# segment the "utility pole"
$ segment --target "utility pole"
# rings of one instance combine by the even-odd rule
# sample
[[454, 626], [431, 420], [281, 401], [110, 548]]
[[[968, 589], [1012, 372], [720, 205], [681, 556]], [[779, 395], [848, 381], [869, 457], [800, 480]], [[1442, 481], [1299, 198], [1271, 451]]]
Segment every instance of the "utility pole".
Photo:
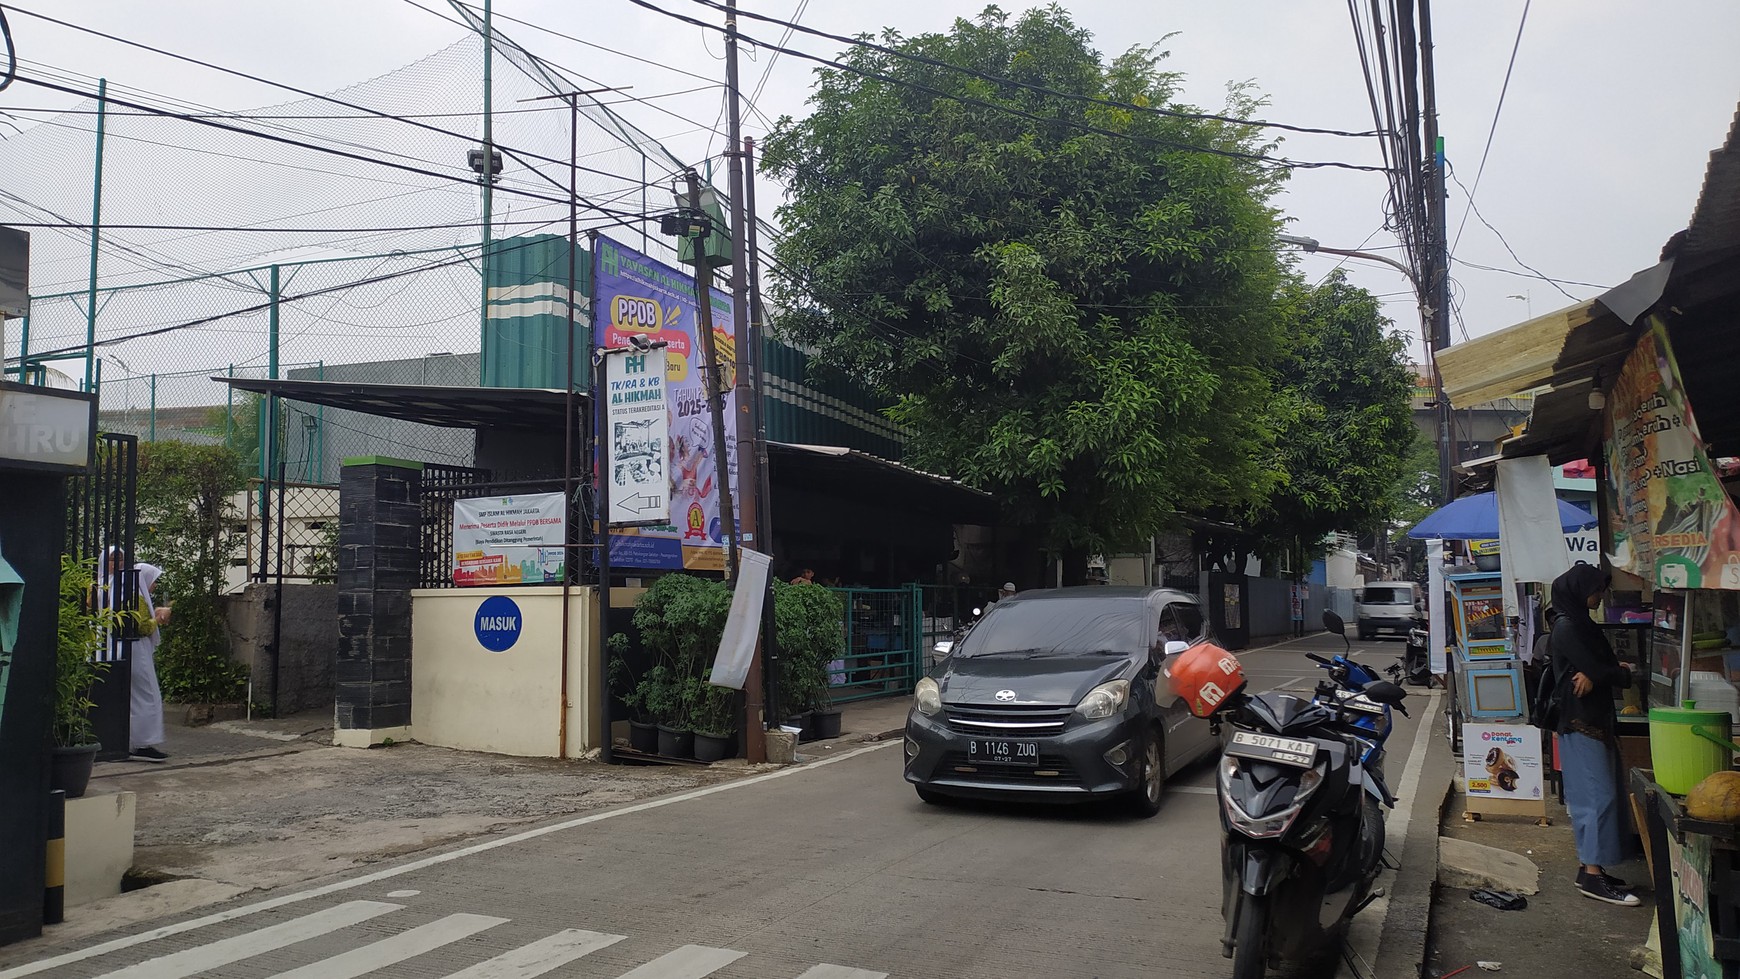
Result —
[[89, 279], [87, 297], [87, 340], [85, 356], [84, 392], [95, 392], [97, 383], [94, 349], [98, 311], [98, 281], [103, 185], [103, 164], [106, 116], [106, 78], [99, 78], [98, 101], [95, 133], [94, 176], [90, 238]]
[[1447, 503], [1455, 499], [1454, 468], [1457, 462], [1453, 412], [1437, 367], [1436, 352], [1450, 345], [1450, 318], [1448, 277], [1449, 261], [1446, 229], [1445, 162], [1443, 140], [1439, 132], [1435, 95], [1435, 81], [1430, 0], [1418, 0], [1420, 60], [1422, 87], [1425, 160], [1427, 178], [1427, 246], [1423, 257], [1422, 298], [1430, 310], [1431, 320], [1432, 371], [1437, 405], [1440, 490], [1441, 503]]
[[[734, 501], [730, 478], [723, 411], [725, 391], [713, 328], [711, 301], [712, 268], [706, 248], [710, 230], [709, 222], [701, 221], [704, 232], [693, 237], [698, 320], [697, 327], [705, 360], [705, 379], [718, 484], [721, 526], [727, 547], [727, 559], [724, 571], [726, 580], [735, 581], [738, 570], [738, 534]], [[690, 207], [700, 212], [701, 199], [698, 175], [692, 168], [684, 172]]]
[[[737, 7], [737, 0], [726, 0], [725, 45], [729, 126], [727, 148], [733, 253], [731, 282], [733, 324], [736, 347], [736, 455], [741, 505], [741, 540], [752, 543], [765, 554], [770, 550], [760, 519], [760, 474], [756, 420], [759, 406], [753, 372], [760, 359], [760, 332], [751, 328], [747, 226], [752, 219], [745, 205], [745, 151], [741, 128]], [[765, 760], [765, 740], [758, 736], [765, 722], [762, 644], [766, 637], [759, 634], [745, 682], [747, 723], [745, 741], [747, 760], [754, 764]], [[771, 608], [771, 575], [763, 599], [764, 611]]]

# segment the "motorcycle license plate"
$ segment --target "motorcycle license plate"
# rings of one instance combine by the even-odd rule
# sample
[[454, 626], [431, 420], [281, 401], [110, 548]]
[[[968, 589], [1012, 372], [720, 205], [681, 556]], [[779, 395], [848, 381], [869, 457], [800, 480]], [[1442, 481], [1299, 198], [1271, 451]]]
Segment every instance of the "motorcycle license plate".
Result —
[[1230, 755], [1303, 768], [1310, 768], [1315, 759], [1316, 745], [1309, 741], [1284, 738], [1243, 731], [1234, 733], [1225, 751]]
[[968, 741], [968, 763], [1027, 766], [1033, 767], [1039, 764], [1038, 742], [977, 739]]

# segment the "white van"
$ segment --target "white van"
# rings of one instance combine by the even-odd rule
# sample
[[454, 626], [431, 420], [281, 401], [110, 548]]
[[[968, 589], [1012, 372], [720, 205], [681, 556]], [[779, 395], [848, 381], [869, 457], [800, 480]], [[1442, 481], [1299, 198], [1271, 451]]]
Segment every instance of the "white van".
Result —
[[1416, 623], [1420, 595], [1418, 586], [1411, 582], [1374, 582], [1354, 591], [1357, 631], [1362, 640], [1370, 639], [1384, 633], [1392, 633], [1405, 638]]

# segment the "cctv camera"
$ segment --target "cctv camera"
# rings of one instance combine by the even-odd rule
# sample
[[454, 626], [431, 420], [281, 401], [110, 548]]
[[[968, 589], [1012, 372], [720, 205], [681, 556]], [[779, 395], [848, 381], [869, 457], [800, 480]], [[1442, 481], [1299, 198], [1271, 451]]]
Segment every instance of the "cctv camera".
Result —
[[631, 343], [637, 350], [646, 351], [651, 349], [651, 343], [650, 338], [643, 334], [636, 333], [630, 335], [629, 339]]

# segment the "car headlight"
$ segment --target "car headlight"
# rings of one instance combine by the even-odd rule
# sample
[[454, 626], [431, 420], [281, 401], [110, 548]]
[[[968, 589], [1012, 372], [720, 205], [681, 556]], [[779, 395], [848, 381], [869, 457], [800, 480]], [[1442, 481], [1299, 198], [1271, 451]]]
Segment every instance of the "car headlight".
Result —
[[1130, 681], [1126, 679], [1119, 679], [1103, 684], [1090, 691], [1075, 708], [1075, 712], [1088, 719], [1100, 719], [1115, 716], [1121, 712], [1129, 699]]
[[935, 715], [941, 710], [940, 687], [934, 679], [926, 677], [919, 681], [915, 688], [914, 697], [914, 706], [922, 714], [929, 716]]
[[1284, 834], [1296, 819], [1308, 799], [1325, 780], [1325, 767], [1321, 764], [1303, 772], [1293, 798], [1285, 808], [1274, 813], [1255, 815], [1246, 812], [1239, 806], [1232, 791], [1232, 784], [1240, 769], [1240, 760], [1229, 756], [1223, 756], [1219, 772], [1220, 796], [1228, 823], [1246, 835], [1255, 838], [1272, 838]]

